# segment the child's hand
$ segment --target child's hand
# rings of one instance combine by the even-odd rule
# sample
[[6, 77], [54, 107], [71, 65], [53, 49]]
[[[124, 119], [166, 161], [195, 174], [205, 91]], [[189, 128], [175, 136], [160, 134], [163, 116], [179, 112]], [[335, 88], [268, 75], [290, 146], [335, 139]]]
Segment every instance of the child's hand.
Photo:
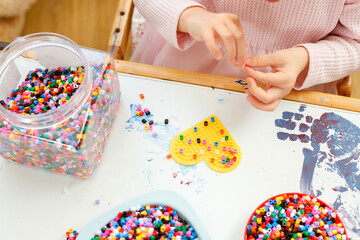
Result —
[[234, 64], [238, 67], [244, 68], [246, 56], [246, 45], [241, 25], [239, 19], [236, 15], [227, 13], [211, 13], [200, 7], [192, 7], [185, 10], [180, 16], [178, 26], [178, 31], [189, 33], [191, 37], [198, 41], [204, 41], [207, 47], [215, 59], [219, 60], [223, 57], [216, 43], [218, 43], [224, 46], [228, 57], [228, 61]]
[[[302, 73], [302, 77], [298, 81], [297, 85], [303, 85], [299, 82], [304, 80], [308, 70], [309, 57], [306, 49], [302, 47], [297, 47], [278, 51], [268, 55], [257, 56], [247, 59], [245, 70], [249, 77], [246, 78], [248, 85], [248, 90], [245, 91], [248, 95], [247, 99], [256, 109], [267, 111], [274, 111], [279, 104], [281, 99], [291, 91], [295, 84], [300, 73]], [[273, 72], [265, 73], [252, 69], [266, 67], [271, 66]], [[265, 87], [263, 88], [259, 87], [256, 82], [260, 83]]]

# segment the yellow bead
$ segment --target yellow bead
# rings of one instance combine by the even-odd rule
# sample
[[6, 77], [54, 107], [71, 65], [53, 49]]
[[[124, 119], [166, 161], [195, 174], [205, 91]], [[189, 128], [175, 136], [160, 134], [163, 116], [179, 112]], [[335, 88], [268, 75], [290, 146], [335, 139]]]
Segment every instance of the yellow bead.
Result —
[[160, 231], [163, 232], [166, 230], [165, 226], [164, 225], [160, 227]]

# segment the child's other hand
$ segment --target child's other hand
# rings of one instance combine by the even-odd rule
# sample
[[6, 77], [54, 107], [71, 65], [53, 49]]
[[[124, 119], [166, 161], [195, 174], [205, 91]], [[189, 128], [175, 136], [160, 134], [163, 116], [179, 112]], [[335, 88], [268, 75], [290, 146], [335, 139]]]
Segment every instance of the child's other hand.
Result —
[[236, 15], [228, 13], [211, 13], [200, 7], [192, 7], [185, 10], [180, 16], [178, 26], [178, 31], [190, 33], [188, 34], [197, 41], [204, 41], [207, 47], [215, 59], [219, 60], [222, 58], [222, 54], [216, 44], [218, 43], [224, 46], [228, 57], [228, 61], [238, 67], [244, 68], [246, 56], [246, 45], [241, 25], [239, 19]]
[[[256, 109], [267, 111], [274, 111], [279, 104], [282, 98], [290, 92], [294, 86], [301, 72], [303, 76], [307, 76], [309, 57], [306, 49], [302, 47], [297, 47], [278, 51], [271, 54], [261, 56], [257, 56], [247, 59], [245, 70], [248, 75], [246, 79], [248, 84], [248, 90], [245, 91], [248, 95], [247, 99]], [[254, 68], [259, 68], [266, 67], [268, 66], [272, 67], [272, 71], [268, 73], [261, 72], [253, 69]], [[264, 86], [264, 88], [257, 86], [257, 81]], [[306, 78], [301, 77], [298, 81], [302, 81]], [[303, 84], [298, 82], [297, 84], [303, 85]]]

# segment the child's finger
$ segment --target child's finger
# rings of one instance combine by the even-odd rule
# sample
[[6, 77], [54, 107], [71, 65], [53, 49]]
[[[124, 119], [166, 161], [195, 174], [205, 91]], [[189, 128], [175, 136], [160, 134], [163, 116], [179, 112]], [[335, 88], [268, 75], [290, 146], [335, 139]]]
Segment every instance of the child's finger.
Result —
[[237, 66], [243, 68], [245, 64], [246, 56], [246, 45], [244, 36], [241, 28], [233, 22], [227, 22], [226, 24], [227, 26], [232, 32], [234, 36], [236, 45], [236, 49], [235, 64]]
[[247, 96], [247, 99], [253, 107], [259, 110], [265, 111], [269, 111], [271, 112], [275, 110], [276, 108], [280, 103], [281, 99], [279, 99], [275, 101], [268, 104], [263, 103], [259, 101], [253, 96], [251, 94]]
[[251, 68], [246, 66], [244, 69], [247, 74], [253, 78], [258, 82], [265, 85], [271, 85], [281, 87], [286, 83], [286, 78], [282, 77], [280, 72], [270, 72], [266, 73], [259, 71], [257, 71]]
[[271, 87], [267, 89], [269, 90], [265, 90], [262, 88], [257, 86], [256, 82], [255, 81], [252, 77], [247, 77], [246, 80], [248, 84], [248, 89], [251, 94], [260, 101], [266, 104], [268, 104], [278, 99], [281, 99], [284, 95], [284, 90], [280, 88], [276, 87]]
[[224, 24], [217, 26], [215, 29], [218, 35], [221, 39], [225, 47], [226, 52], [228, 56], [228, 60], [230, 63], [234, 63], [235, 61], [236, 51], [236, 47], [234, 35], [232, 33], [226, 26], [227, 25]]
[[207, 31], [204, 36], [204, 40], [205, 44], [210, 52], [216, 60], [220, 60], [222, 58], [222, 54], [218, 47], [217, 48], [216, 42], [214, 37], [214, 33], [211, 31]]
[[283, 62], [281, 58], [276, 55], [278, 54], [270, 54], [266, 55], [262, 55], [251, 57], [247, 59], [246, 60], [246, 65], [250, 66], [251, 67], [260, 68], [268, 66], [274, 66], [282, 64]]

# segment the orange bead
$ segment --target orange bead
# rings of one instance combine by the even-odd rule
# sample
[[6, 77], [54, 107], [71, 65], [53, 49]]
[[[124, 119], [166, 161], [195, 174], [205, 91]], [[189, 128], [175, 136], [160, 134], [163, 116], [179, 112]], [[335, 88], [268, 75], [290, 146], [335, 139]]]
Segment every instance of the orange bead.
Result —
[[169, 154], [166, 156], [168, 160], [169, 159], [172, 157], [171, 154]]
[[144, 96], [141, 92], [140, 97], [142, 99], [144, 99]]

